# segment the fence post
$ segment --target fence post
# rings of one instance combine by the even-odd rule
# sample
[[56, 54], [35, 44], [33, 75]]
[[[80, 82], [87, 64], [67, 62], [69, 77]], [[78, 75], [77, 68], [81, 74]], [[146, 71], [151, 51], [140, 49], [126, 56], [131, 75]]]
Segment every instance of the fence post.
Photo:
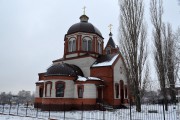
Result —
[[9, 114], [10, 115], [12, 104], [11, 106], [11, 101], [10, 103]]
[[28, 103], [27, 101], [26, 108], [26, 117], [27, 115], [27, 111], [28, 107]]
[[65, 120], [65, 102], [63, 106], [64, 114], [64, 120]]
[[2, 113], [4, 113], [4, 102], [3, 105], [3, 109]]
[[19, 108], [19, 102], [17, 105], [17, 114], [18, 116]]
[[131, 98], [129, 99], [130, 105], [130, 120], [132, 120], [132, 115], [131, 112], [132, 114], [131, 109]]
[[36, 118], [38, 118], [38, 104], [37, 102], [37, 107]]
[[49, 120], [50, 118], [50, 103], [49, 105]]
[[103, 110], [102, 108], [103, 112], [103, 120], [105, 120], [104, 110], [105, 111], [104, 105], [104, 101], [103, 104]]
[[83, 101], [82, 103], [82, 108], [81, 106], [82, 112], [81, 120], [83, 120]]
[[164, 120], [165, 120], [165, 111], [164, 100], [163, 101], [163, 114]]

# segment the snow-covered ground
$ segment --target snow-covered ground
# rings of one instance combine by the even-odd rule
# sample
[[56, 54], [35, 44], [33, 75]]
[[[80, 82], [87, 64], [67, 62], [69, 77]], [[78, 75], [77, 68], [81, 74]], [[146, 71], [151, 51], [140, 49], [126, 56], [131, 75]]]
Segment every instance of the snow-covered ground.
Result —
[[0, 114], [0, 120], [41, 120], [37, 118], [24, 117], [16, 116], [8, 115], [4, 115]]
[[[60, 120], [64, 120], [64, 116], [66, 119], [67, 120], [82, 120], [83, 117], [83, 120], [130, 120], [130, 109], [119, 109], [112, 111], [76, 111], [60, 112], [56, 112], [42, 111], [32, 108], [34, 107], [29, 107], [27, 108], [23, 106], [18, 106], [20, 107], [14, 106], [12, 106], [10, 110], [10, 106], [6, 105], [3, 107], [4, 106], [0, 106], [0, 120], [41, 120], [39, 119], [47, 120], [50, 118], [52, 118]], [[131, 116], [132, 120], [164, 120], [164, 116], [165, 118], [165, 120], [180, 120], [178, 117], [179, 112], [180, 113], [178, 109], [179, 109], [178, 106], [173, 105], [169, 106], [169, 110], [164, 112], [163, 111], [163, 106], [161, 105], [142, 105], [142, 111], [140, 112], [136, 112], [135, 107], [132, 107], [131, 112]], [[151, 112], [154, 111], [158, 113], [148, 113]], [[29, 116], [30, 117], [25, 117], [25, 116]], [[7, 115], [2, 115], [5, 114]]]

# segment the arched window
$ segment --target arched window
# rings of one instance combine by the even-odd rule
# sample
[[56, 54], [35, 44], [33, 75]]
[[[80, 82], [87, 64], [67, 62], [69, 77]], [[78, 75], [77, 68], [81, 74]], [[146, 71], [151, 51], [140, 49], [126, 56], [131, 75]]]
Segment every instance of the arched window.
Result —
[[77, 90], [78, 88], [77, 92], [78, 90], [78, 98], [83, 98], [84, 86], [82, 85], [78, 85]]
[[124, 103], [124, 81], [122, 80], [120, 80], [120, 93], [121, 103]]
[[57, 82], [56, 83], [56, 97], [64, 97], [65, 83], [66, 82], [59, 81]]
[[39, 97], [43, 97], [43, 87], [40, 87], [39, 90]]
[[74, 38], [70, 38], [68, 44], [68, 51], [71, 52], [75, 51], [76, 49], [76, 39]]
[[100, 53], [102, 53], [101, 42], [98, 41], [98, 53], [102, 54]]
[[91, 51], [92, 49], [92, 41], [90, 37], [85, 37], [83, 38], [83, 42], [82, 49], [85, 51]]
[[115, 86], [116, 98], [119, 98], [119, 84], [117, 83], [116, 82]]
[[106, 49], [106, 54], [111, 54], [111, 49], [112, 48], [108, 47]]
[[53, 83], [49, 81], [47, 82], [46, 82], [45, 86], [46, 90], [45, 88], [45, 93], [46, 97], [50, 97], [51, 95], [52, 84]]
[[125, 85], [125, 98], [129, 97], [128, 96], [127, 85]]

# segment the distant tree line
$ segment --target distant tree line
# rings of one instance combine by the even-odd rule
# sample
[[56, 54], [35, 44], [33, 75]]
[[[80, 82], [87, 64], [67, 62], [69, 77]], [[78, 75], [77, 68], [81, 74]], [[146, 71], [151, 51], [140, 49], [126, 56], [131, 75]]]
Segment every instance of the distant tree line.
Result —
[[0, 104], [8, 104], [10, 103], [15, 104], [19, 103], [20, 104], [26, 104], [28, 102], [29, 104], [33, 104], [34, 102], [34, 93], [30, 94], [32, 93], [29, 91], [22, 90], [20, 91], [16, 94], [12, 94], [11, 92], [5, 93], [7, 92], [1, 92], [0, 95]]

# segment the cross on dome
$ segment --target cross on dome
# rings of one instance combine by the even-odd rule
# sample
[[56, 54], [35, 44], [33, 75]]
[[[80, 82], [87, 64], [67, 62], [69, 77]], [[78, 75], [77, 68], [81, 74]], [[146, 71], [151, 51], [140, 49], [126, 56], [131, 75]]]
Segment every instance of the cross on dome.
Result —
[[110, 30], [110, 33], [113, 25], [111, 24], [108, 26]]
[[86, 7], [84, 5], [83, 9], [83, 13], [85, 16], [85, 11]]

